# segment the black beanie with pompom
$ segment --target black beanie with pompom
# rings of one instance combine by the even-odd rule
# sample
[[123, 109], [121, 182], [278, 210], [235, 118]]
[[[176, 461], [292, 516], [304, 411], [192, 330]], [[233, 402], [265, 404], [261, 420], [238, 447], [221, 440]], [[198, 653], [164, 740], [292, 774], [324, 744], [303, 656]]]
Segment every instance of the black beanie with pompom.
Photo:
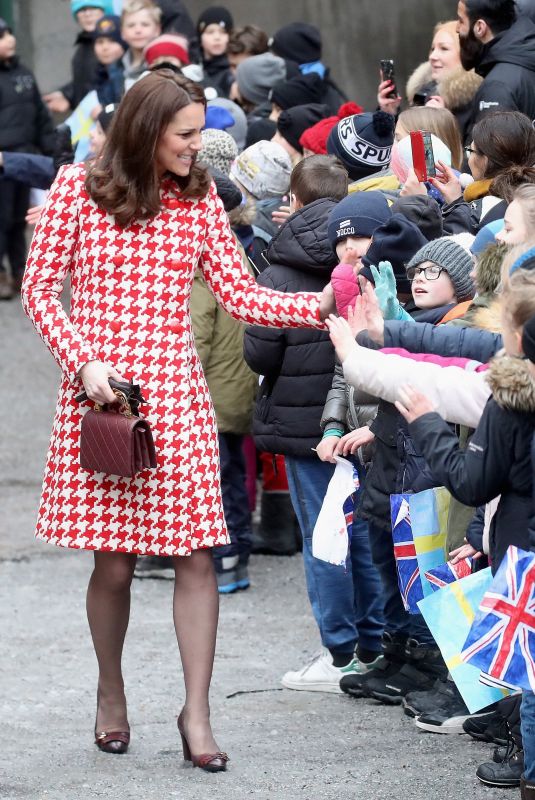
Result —
[[343, 119], [332, 130], [327, 141], [327, 153], [337, 156], [342, 162], [348, 171], [350, 179], [355, 180], [366, 177], [380, 171], [389, 165], [394, 138], [395, 118], [391, 115], [380, 111], [359, 114]]

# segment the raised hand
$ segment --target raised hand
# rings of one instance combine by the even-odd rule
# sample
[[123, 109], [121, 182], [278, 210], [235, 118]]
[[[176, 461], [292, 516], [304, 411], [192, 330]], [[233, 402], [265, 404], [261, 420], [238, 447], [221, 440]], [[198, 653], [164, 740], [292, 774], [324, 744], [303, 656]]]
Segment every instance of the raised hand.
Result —
[[329, 330], [330, 337], [340, 361], [343, 362], [352, 351], [357, 350], [358, 346], [355, 341], [350, 327], [347, 321], [341, 317], [337, 317], [332, 314], [326, 319], [326, 324]]
[[401, 96], [398, 95], [394, 98], [388, 96], [393, 89], [392, 81], [388, 80], [384, 82], [382, 79], [378, 87], [377, 102], [380, 109], [385, 112], [396, 116], [402, 100]]
[[429, 182], [440, 191], [446, 203], [450, 203], [462, 196], [463, 192], [459, 179], [451, 167], [447, 165], [442, 161], [438, 161], [436, 165], [437, 171], [437, 178], [430, 177]]
[[409, 423], [411, 423], [420, 417], [428, 413], [434, 412], [436, 410], [432, 402], [426, 395], [415, 390], [409, 385], [405, 385], [399, 389], [398, 395], [400, 399], [395, 402], [396, 408]]
[[366, 326], [368, 334], [373, 341], [382, 346], [384, 345], [384, 318], [375, 292], [371, 284], [367, 283], [364, 289], [363, 296], [363, 306], [366, 319]]

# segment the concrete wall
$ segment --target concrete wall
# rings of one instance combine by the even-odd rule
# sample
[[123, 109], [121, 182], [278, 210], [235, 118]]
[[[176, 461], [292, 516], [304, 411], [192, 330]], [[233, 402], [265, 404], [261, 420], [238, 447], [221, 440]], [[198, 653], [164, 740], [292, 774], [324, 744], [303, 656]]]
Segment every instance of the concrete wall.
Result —
[[[317, 25], [322, 32], [324, 43], [324, 60], [331, 68], [333, 76], [352, 98], [369, 108], [373, 107], [378, 76], [378, 63], [381, 58], [395, 58], [400, 84], [415, 66], [426, 58], [433, 26], [437, 21], [455, 17], [456, 0], [337, 0], [222, 0], [233, 13], [237, 25], [252, 21], [271, 33], [287, 22], [302, 20]], [[42, 91], [50, 90], [67, 80], [76, 28], [71, 18], [68, 0], [14, 0], [14, 11], [22, 56], [35, 69]], [[202, 9], [214, 4], [217, 0], [184, 0], [195, 20]]]

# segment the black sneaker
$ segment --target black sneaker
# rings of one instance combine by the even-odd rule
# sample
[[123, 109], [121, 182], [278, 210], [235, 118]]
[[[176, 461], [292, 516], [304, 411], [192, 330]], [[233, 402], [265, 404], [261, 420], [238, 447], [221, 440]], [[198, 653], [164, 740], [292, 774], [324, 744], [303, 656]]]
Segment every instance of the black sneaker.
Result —
[[411, 664], [404, 664], [399, 671], [392, 675], [387, 675], [370, 680], [365, 685], [367, 696], [372, 697], [384, 704], [391, 705], [398, 705], [402, 703], [404, 696], [410, 692], [419, 691], [425, 691], [431, 689], [437, 676], [432, 676], [419, 670]]
[[153, 579], [163, 579], [174, 580], [175, 575], [174, 571], [172, 558], [167, 556], [138, 556], [134, 572], [134, 577], [140, 579], [150, 578]]
[[444, 695], [442, 706], [429, 713], [423, 714], [415, 720], [416, 726], [422, 730], [434, 733], [445, 734], [464, 734], [463, 724], [468, 718], [473, 717], [470, 713], [463, 699], [454, 684], [451, 685], [449, 697]]
[[508, 759], [501, 763], [497, 763], [493, 761], [481, 764], [476, 771], [476, 775], [481, 782], [486, 785], [503, 788], [520, 786], [521, 778], [524, 768], [524, 752], [520, 750], [515, 753]]
[[422, 714], [430, 712], [441, 706], [445, 693], [449, 691], [449, 685], [452, 681], [446, 681], [442, 678], [438, 678], [431, 689], [423, 691], [416, 691], [410, 692], [403, 698], [402, 702], [405, 715], [412, 717], [416, 717]]
[[392, 661], [383, 656], [378, 661], [372, 670], [362, 673], [351, 673], [342, 677], [340, 681], [340, 687], [343, 692], [355, 698], [369, 697], [366, 687], [368, 681], [379, 677], [385, 680], [399, 671], [401, 667], [400, 663]]
[[491, 742], [504, 747], [508, 742], [507, 723], [499, 712], [495, 711], [480, 716], [470, 717], [463, 723], [463, 730], [473, 738], [479, 741]]

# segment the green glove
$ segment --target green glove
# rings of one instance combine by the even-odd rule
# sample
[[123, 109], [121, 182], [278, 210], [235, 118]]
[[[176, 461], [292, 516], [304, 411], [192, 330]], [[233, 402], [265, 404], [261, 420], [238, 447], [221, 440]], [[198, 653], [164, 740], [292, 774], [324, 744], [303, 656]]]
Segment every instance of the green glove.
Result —
[[375, 293], [385, 320], [412, 320], [412, 318], [402, 307], [397, 298], [397, 290], [394, 272], [391, 263], [387, 261], [380, 261], [378, 267], [371, 265], [371, 270], [375, 283]]

